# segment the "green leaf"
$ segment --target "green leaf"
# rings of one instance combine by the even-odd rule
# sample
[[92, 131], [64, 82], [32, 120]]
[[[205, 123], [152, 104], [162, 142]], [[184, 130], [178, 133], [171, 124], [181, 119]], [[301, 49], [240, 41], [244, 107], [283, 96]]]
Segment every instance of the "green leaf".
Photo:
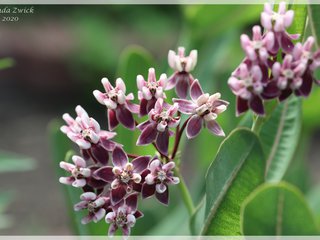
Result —
[[190, 221], [190, 230], [193, 235], [198, 235], [200, 232], [203, 225], [204, 220], [205, 216], [205, 208], [206, 202], [206, 198], [204, 195], [204, 197], [197, 207], [193, 215], [191, 216]]
[[241, 209], [242, 231], [244, 235], [314, 235], [320, 232], [316, 224], [315, 219], [306, 201], [300, 191], [293, 186], [283, 182], [275, 184], [264, 184], [254, 191], [245, 201]]
[[4, 59], [0, 59], [0, 70], [6, 69], [11, 67], [15, 64], [14, 63], [13, 59], [9, 58], [2, 58]]
[[317, 45], [319, 48], [320, 42], [320, 14], [319, 16], [320, 9], [320, 5], [316, 4], [312, 4], [314, 5], [308, 5], [308, 10], [310, 22], [311, 29], [312, 33], [316, 39]]
[[12, 172], [27, 171], [35, 169], [36, 165], [36, 163], [33, 159], [17, 155], [17, 154], [5, 152], [1, 151], [3, 152], [0, 152], [0, 173]]
[[309, 203], [312, 210], [316, 217], [319, 226], [320, 224], [320, 200], [319, 202], [320, 196], [320, 185], [318, 185], [314, 187], [308, 192], [306, 198], [307, 196], [308, 203]]
[[295, 97], [291, 97], [291, 98], [277, 106], [270, 118], [266, 121], [261, 130], [260, 137], [267, 161], [266, 172], [266, 181], [273, 182], [279, 182], [283, 177], [287, 169], [294, 154], [299, 138], [301, 127], [301, 100]]
[[8, 209], [8, 207], [9, 205], [12, 200], [13, 196], [13, 193], [11, 192], [4, 192], [0, 193], [0, 230], [3, 229], [10, 227], [13, 225], [13, 221], [11, 217], [3, 213]]
[[261, 145], [256, 135], [247, 129], [237, 129], [230, 134], [221, 145], [216, 157], [209, 168], [206, 178], [206, 196], [205, 219], [204, 224], [201, 231], [201, 235], [240, 235], [240, 207], [245, 198], [258, 186], [264, 181], [264, 177], [265, 161]]

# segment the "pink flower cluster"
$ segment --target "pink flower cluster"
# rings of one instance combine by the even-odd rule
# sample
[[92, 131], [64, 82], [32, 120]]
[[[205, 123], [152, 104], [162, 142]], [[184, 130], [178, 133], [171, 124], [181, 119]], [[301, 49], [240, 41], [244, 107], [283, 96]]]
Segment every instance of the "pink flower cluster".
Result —
[[261, 23], [264, 28], [263, 34], [260, 26], [254, 26], [252, 30], [252, 40], [245, 34], [241, 35], [241, 44], [246, 56], [240, 65], [232, 74], [228, 81], [229, 86], [237, 98], [237, 116], [245, 112], [250, 108], [256, 115], [264, 115], [265, 113], [263, 101], [276, 98], [282, 101], [286, 99], [293, 93], [297, 96], [302, 96], [306, 97], [310, 94], [313, 82], [320, 83], [314, 76], [314, 71], [320, 67], [320, 50], [316, 51], [312, 50], [315, 41], [313, 37], [308, 37], [304, 43], [299, 42], [294, 45], [294, 40], [298, 40], [301, 37], [297, 34], [290, 34], [286, 31], [292, 24], [294, 17], [294, 10], [286, 10], [286, 3], [281, 1], [277, 12], [273, 11], [269, 3], [265, 4], [264, 10], [261, 14]]
[[[104, 218], [106, 222], [110, 224], [109, 235], [114, 235], [117, 229], [122, 229], [123, 235], [128, 236], [137, 219], [144, 215], [137, 209], [138, 197], [147, 198], [155, 196], [158, 201], [166, 206], [169, 202], [169, 186], [179, 184], [180, 180], [175, 174], [176, 167], [175, 158], [183, 132], [186, 128], [186, 137], [191, 138], [196, 137], [204, 126], [215, 135], [220, 136], [225, 135], [217, 121], [218, 115], [227, 109], [228, 102], [221, 99], [221, 93], [210, 94], [204, 93], [198, 80], [194, 79], [190, 73], [194, 68], [197, 62], [197, 50], [192, 50], [189, 56], [185, 56], [185, 48], [179, 47], [178, 54], [169, 50], [168, 59], [169, 65], [174, 71], [173, 75], [169, 78], [163, 73], [158, 80], [154, 68], [149, 69], [147, 80], [141, 75], [137, 76], [138, 99], [140, 103], [134, 103], [134, 97], [132, 93], [127, 94], [126, 85], [121, 78], [116, 79], [114, 87], [107, 78], [102, 78], [103, 92], [96, 90], [92, 92], [98, 102], [106, 107], [108, 114], [108, 127], [110, 131], [101, 130], [100, 125], [80, 106], [76, 107], [77, 118], [73, 118], [68, 114], [62, 115], [66, 123], [60, 130], [79, 146], [81, 156], [72, 156], [73, 163], [61, 162], [59, 166], [68, 172], [69, 176], [60, 178], [60, 182], [78, 188], [82, 188], [84, 192], [80, 197], [81, 201], [74, 206], [75, 211], [85, 210], [89, 213], [82, 219], [82, 223], [97, 222]], [[116, 134], [115, 130], [119, 124], [133, 131], [137, 130], [141, 132], [136, 142], [137, 146], [153, 145], [158, 153], [154, 156], [141, 156], [126, 152], [123, 145], [114, 141]], [[165, 92], [174, 88], [179, 98], [173, 98], [170, 103]], [[169, 142], [173, 137], [175, 143], [173, 149], [169, 149]], [[139, 118], [147, 115], [147, 120], [138, 123]], [[182, 123], [181, 114], [187, 114], [186, 120]], [[191, 100], [187, 99], [190, 94]]]

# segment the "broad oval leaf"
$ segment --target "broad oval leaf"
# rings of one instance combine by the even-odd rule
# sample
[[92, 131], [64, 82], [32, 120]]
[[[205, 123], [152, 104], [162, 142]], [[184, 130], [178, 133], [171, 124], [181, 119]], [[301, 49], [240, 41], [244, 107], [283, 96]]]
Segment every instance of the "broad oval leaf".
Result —
[[221, 145], [216, 157], [210, 166], [206, 178], [206, 197], [205, 218], [200, 235], [240, 235], [240, 207], [245, 198], [258, 186], [264, 182], [264, 177], [265, 161], [261, 145], [257, 136], [248, 129], [235, 129]]
[[265, 123], [261, 130], [260, 137], [265, 154], [267, 163], [266, 168], [266, 181], [271, 182], [279, 182], [283, 177], [287, 169], [294, 154], [299, 138], [301, 127], [301, 100], [295, 97], [291, 97], [291, 98], [277, 106], [272, 115]]
[[267, 183], [261, 186], [257, 189], [247, 198], [242, 207], [241, 212], [241, 217], [242, 233], [245, 235], [314, 235], [320, 233], [314, 217], [306, 201], [300, 191], [293, 186], [283, 182], [280, 183], [274, 184]]
[[310, 24], [312, 32], [317, 41], [317, 45], [319, 48], [320, 42], [320, 14], [319, 16], [320, 9], [320, 5], [314, 4], [312, 5], [308, 5], [308, 11], [310, 20]]

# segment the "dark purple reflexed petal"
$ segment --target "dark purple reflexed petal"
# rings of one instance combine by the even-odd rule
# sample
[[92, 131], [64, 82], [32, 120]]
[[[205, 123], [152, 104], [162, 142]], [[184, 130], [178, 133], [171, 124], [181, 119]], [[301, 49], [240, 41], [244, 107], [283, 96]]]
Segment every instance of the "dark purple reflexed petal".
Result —
[[95, 178], [100, 179], [106, 182], [111, 182], [113, 181], [115, 177], [112, 171], [113, 168], [109, 166], [104, 166], [106, 167], [102, 167], [95, 171], [94, 172], [93, 174]]
[[143, 122], [138, 125], [137, 124], [137, 128], [141, 131], [145, 129], [150, 123], [150, 121], [146, 120], [148, 121]]
[[281, 33], [280, 44], [282, 48], [283, 48], [284, 52], [289, 53], [291, 53], [294, 47], [294, 45], [292, 41], [289, 36], [285, 33], [283, 33], [282, 35]]
[[126, 186], [124, 185], [119, 185], [119, 187], [115, 189], [112, 189], [111, 192], [111, 201], [113, 205], [117, 204], [118, 203], [123, 199], [126, 194]]
[[97, 170], [98, 170], [98, 167], [93, 167], [91, 168], [92, 174], [93, 176], [87, 179], [87, 184], [91, 187], [96, 189], [100, 189], [104, 187], [105, 187], [106, 183], [107, 185], [106, 181], [96, 179], [93, 173]]
[[87, 161], [91, 158], [89, 154], [89, 150], [87, 149], [80, 149], [81, 154], [83, 158]]
[[178, 73], [177, 75], [176, 92], [178, 96], [179, 97], [185, 99], [187, 98], [189, 87], [189, 74], [185, 72], [181, 73]]
[[158, 149], [162, 154], [166, 155], [168, 154], [169, 138], [169, 132], [167, 128], [164, 132], [159, 132], [157, 137], [156, 140], [156, 145]]
[[157, 136], [157, 132], [156, 125], [154, 124], [149, 124], [148, 126], [144, 128], [139, 137], [137, 141], [137, 145], [146, 145], [151, 143], [155, 140]]
[[155, 102], [156, 104], [157, 99], [153, 97], [153, 98], [149, 100], [146, 107], [147, 113], [149, 113], [155, 106]]
[[218, 123], [214, 120], [210, 120], [212, 121], [206, 122], [206, 124], [207, 128], [214, 134], [218, 136], [220, 136], [224, 137], [225, 135], [224, 131], [222, 129]]
[[130, 235], [131, 229], [128, 225], [124, 225], [122, 228], [122, 230], [123, 236], [128, 237]]
[[125, 200], [125, 204], [129, 207], [132, 212], [135, 212], [137, 210], [138, 194], [134, 193], [136, 194], [132, 194], [128, 196]]
[[117, 120], [127, 128], [133, 130], [135, 127], [135, 122], [132, 114], [124, 105], [120, 105], [116, 110], [116, 114]]
[[176, 82], [177, 78], [176, 77], [178, 73], [175, 73], [169, 77], [167, 82], [165, 90], [170, 90], [176, 86]]
[[137, 192], [141, 192], [142, 188], [142, 184], [140, 183], [134, 183], [133, 181], [132, 185], [132, 189]]
[[279, 101], [283, 101], [289, 97], [292, 93], [292, 90], [291, 89], [287, 89], [283, 91], [282, 91], [279, 97]]
[[239, 97], [238, 96], [236, 102], [237, 106], [236, 111], [236, 115], [239, 116], [243, 113], [247, 111], [249, 109], [248, 102], [248, 101]]
[[265, 99], [272, 99], [278, 97], [280, 94], [279, 87], [278, 89], [277, 82], [275, 81], [271, 81], [271, 83], [270, 81], [266, 87], [265, 87], [263, 91], [262, 96]]
[[279, 33], [277, 33], [276, 38], [274, 42], [274, 45], [270, 52], [271, 52], [272, 55], [276, 55], [278, 52], [280, 47], [279, 45], [279, 41], [280, 37]]
[[259, 96], [254, 95], [249, 101], [249, 105], [252, 110], [257, 114], [260, 115], [264, 115], [264, 108], [262, 100]]
[[194, 112], [197, 106], [192, 101], [184, 99], [175, 99], [174, 97], [173, 101], [178, 104], [178, 108], [180, 112], [187, 114], [190, 114]]
[[112, 159], [114, 166], [120, 167], [124, 168], [125, 166], [128, 162], [128, 158], [126, 154], [122, 148], [118, 147], [116, 147], [113, 152], [112, 155]]
[[157, 192], [156, 191], [155, 195], [158, 200], [165, 205], [168, 205], [169, 201], [169, 191], [168, 189], [163, 193], [161, 194]]
[[135, 218], [137, 219], [143, 217], [144, 215], [141, 211], [137, 210], [134, 214]]
[[269, 76], [268, 67], [265, 65], [259, 65], [260, 68], [262, 73], [262, 77], [261, 81], [264, 83], [267, 83], [269, 79], [268, 76]]
[[155, 194], [155, 184], [151, 185], [149, 185], [146, 183], [145, 182], [142, 186], [142, 198], [144, 199], [150, 197]]
[[105, 137], [101, 137], [100, 140], [101, 146], [106, 150], [110, 152], [113, 151], [116, 146], [116, 143], [110, 140], [109, 140]]
[[128, 101], [127, 102], [127, 107], [129, 111], [135, 114], [138, 114], [140, 111], [140, 106], [136, 104], [132, 103]]
[[312, 76], [309, 71], [306, 71], [304, 75], [302, 76], [303, 82], [300, 88], [299, 87], [299, 92], [300, 92], [302, 96], [306, 97], [310, 94], [312, 87], [313, 80]]
[[200, 84], [198, 80], [195, 80], [192, 84], [190, 90], [190, 95], [193, 100], [196, 101], [198, 98], [199, 97], [203, 94], [203, 91]]
[[151, 157], [149, 156], [141, 156], [136, 158], [130, 163], [132, 163], [134, 168], [134, 172], [140, 173], [144, 171], [147, 167], [150, 161]]
[[116, 114], [114, 110], [108, 109], [108, 126], [110, 130], [112, 130], [117, 127], [119, 123], [116, 117]]
[[202, 127], [203, 119], [197, 115], [193, 115], [187, 124], [187, 129], [186, 134], [189, 139], [196, 137], [199, 134]]
[[147, 107], [148, 101], [145, 99], [141, 99], [140, 104], [140, 110], [139, 114], [140, 116], [144, 116], [148, 114]]
[[99, 162], [104, 165], [107, 165], [109, 159], [109, 155], [107, 151], [99, 144], [93, 145], [92, 143], [92, 146], [90, 150], [91, 152], [91, 156], [98, 162]]

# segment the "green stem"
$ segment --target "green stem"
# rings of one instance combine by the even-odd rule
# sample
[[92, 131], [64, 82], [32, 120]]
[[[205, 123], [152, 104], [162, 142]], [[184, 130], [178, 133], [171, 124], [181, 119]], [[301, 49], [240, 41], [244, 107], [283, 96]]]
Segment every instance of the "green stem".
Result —
[[190, 216], [192, 216], [195, 211], [195, 207], [191, 196], [189, 191], [187, 187], [183, 177], [181, 174], [179, 169], [175, 168], [175, 170], [174, 171], [176, 176], [179, 177], [180, 181], [180, 182], [178, 185], [179, 188], [181, 192], [182, 198], [186, 207], [188, 211]]
[[251, 127], [252, 132], [256, 133], [258, 136], [261, 129], [263, 124], [264, 124], [265, 120], [265, 118], [260, 116], [256, 116], [256, 117], [253, 122], [252, 129]]

